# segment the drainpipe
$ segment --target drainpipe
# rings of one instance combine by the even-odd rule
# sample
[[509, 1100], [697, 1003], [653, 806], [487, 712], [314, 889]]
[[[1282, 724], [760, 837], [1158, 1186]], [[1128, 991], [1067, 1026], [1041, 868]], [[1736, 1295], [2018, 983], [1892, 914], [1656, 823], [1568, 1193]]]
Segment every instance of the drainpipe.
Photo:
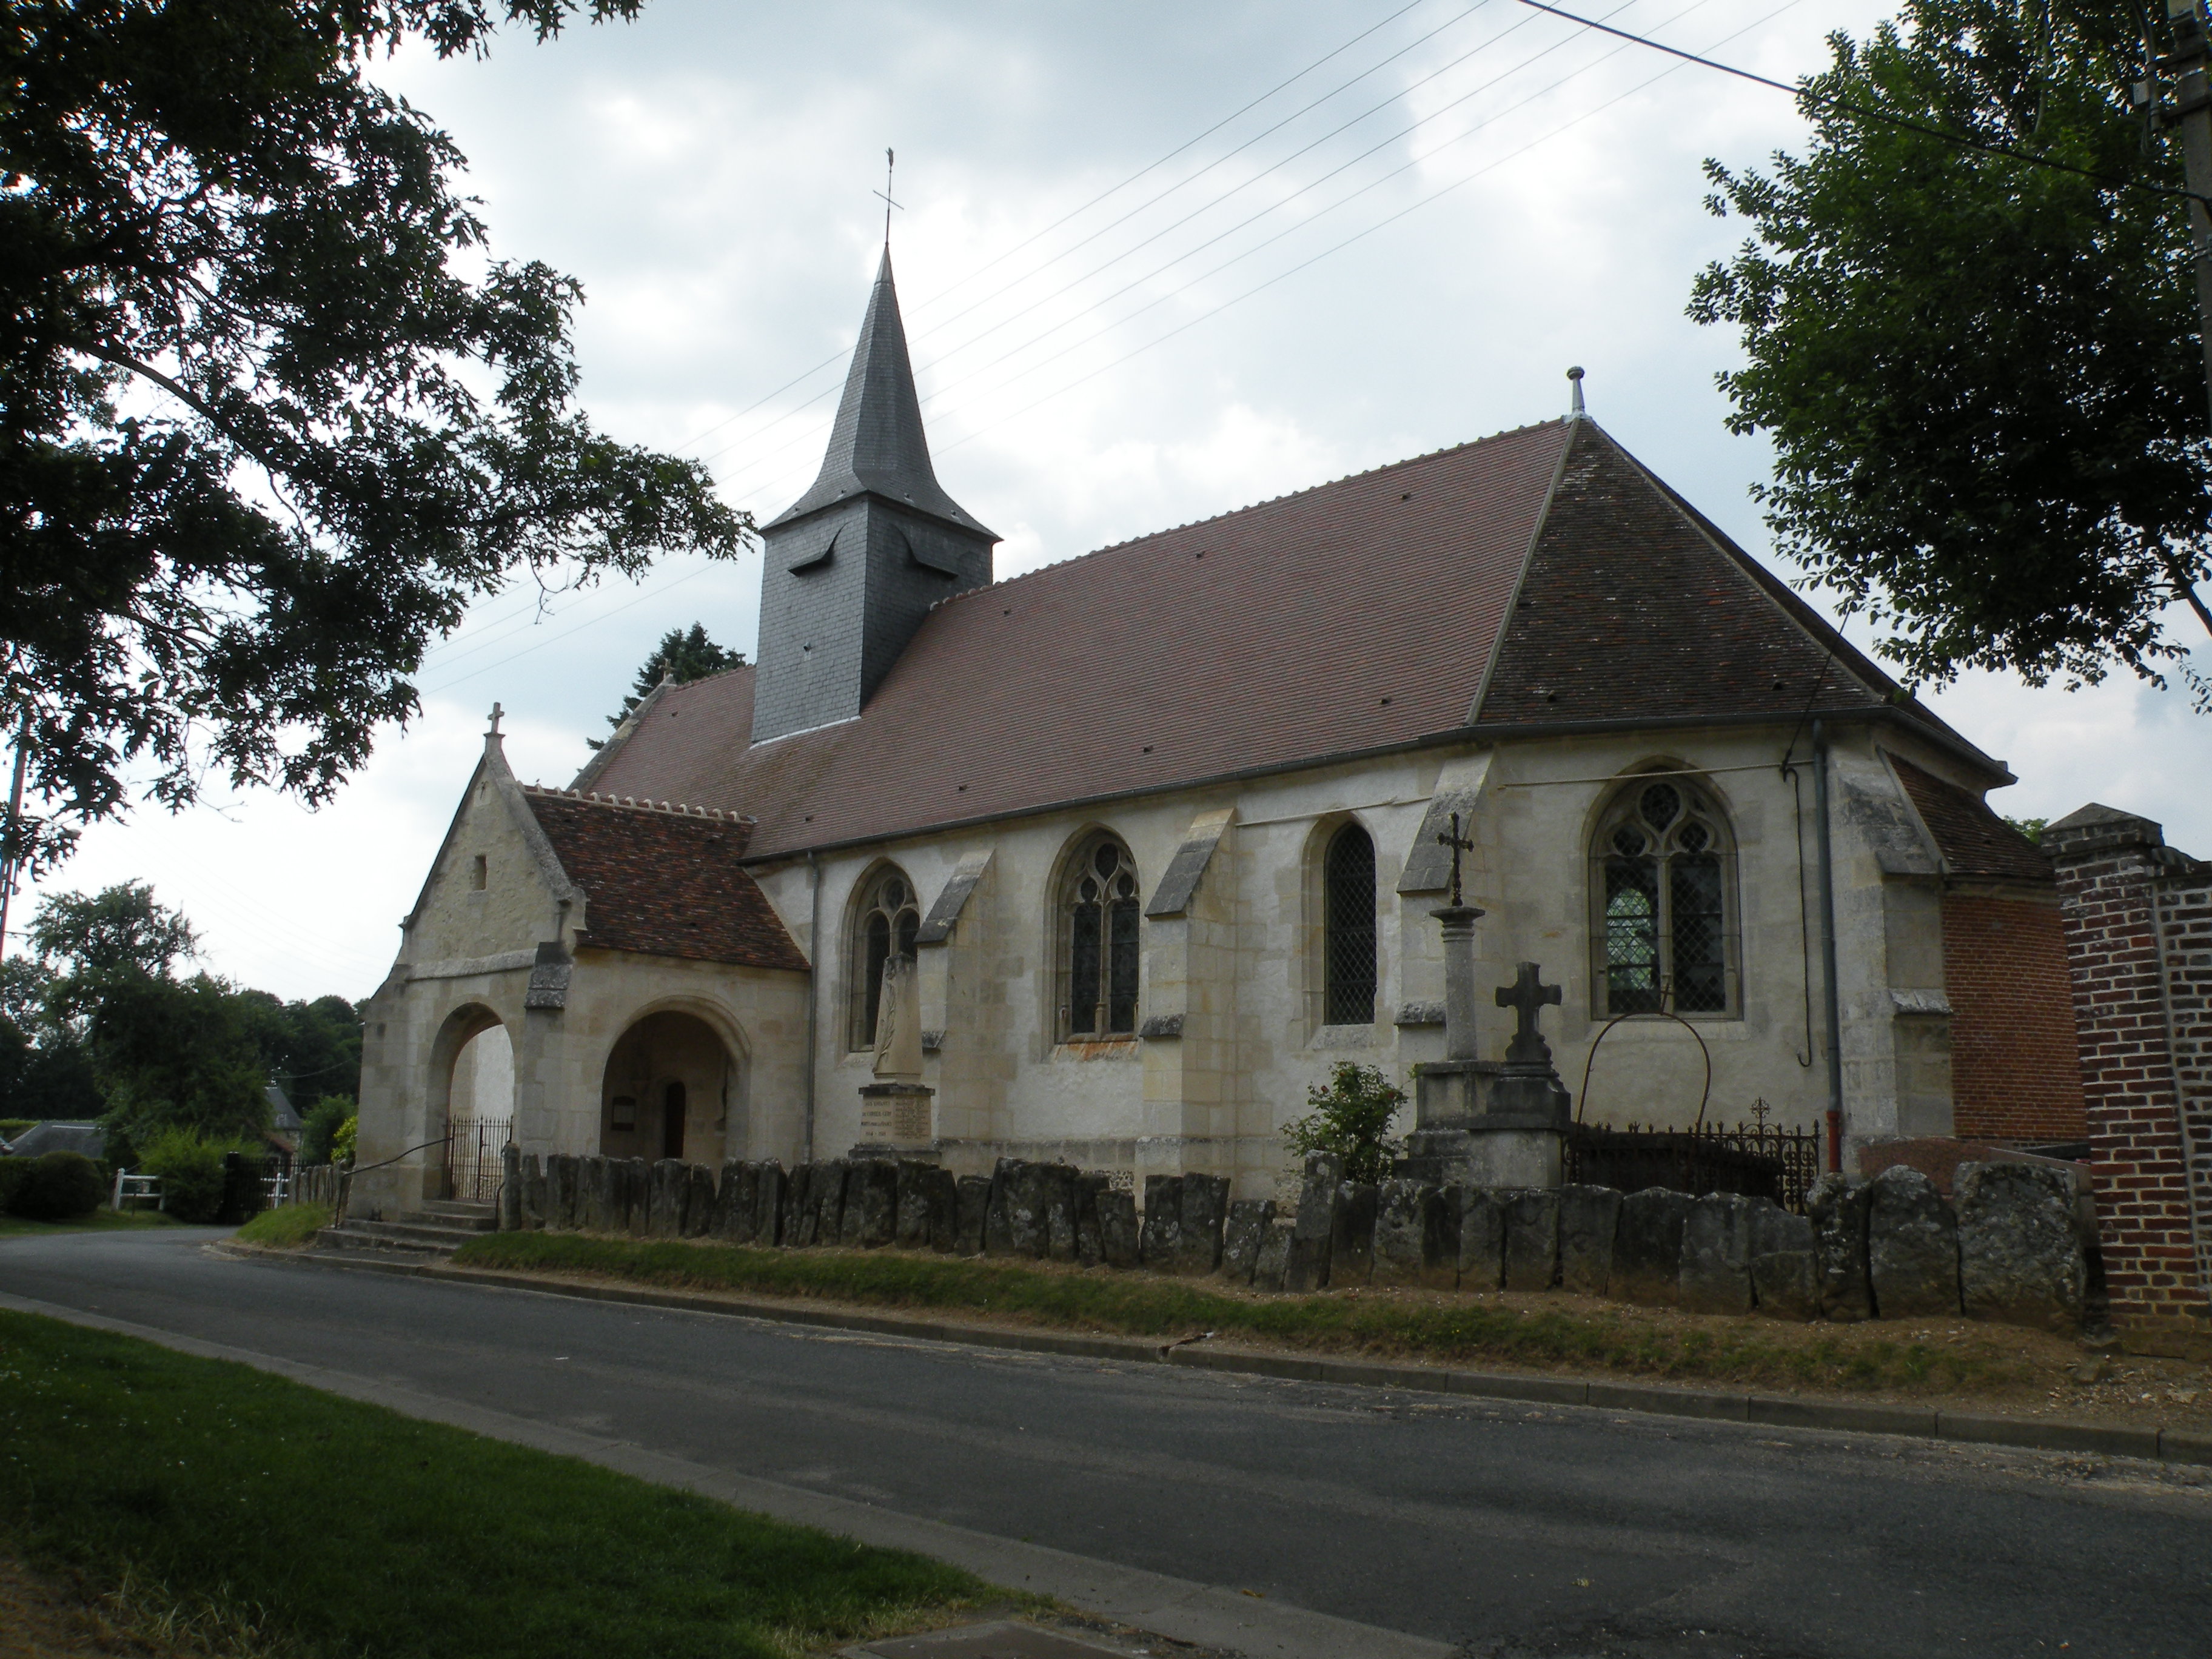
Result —
[[811, 876], [810, 911], [810, 966], [806, 1026], [806, 1049], [805, 1063], [804, 1162], [811, 1163], [814, 1160], [821, 939], [820, 875], [817, 855], [810, 849], [808, 861]]
[[1829, 1103], [1826, 1115], [1830, 1170], [1842, 1171], [1843, 1076], [1840, 1048], [1840, 1022], [1834, 881], [1829, 802], [1829, 750], [1823, 723], [1816, 720], [1812, 726], [1815, 765], [1816, 823], [1821, 925]]

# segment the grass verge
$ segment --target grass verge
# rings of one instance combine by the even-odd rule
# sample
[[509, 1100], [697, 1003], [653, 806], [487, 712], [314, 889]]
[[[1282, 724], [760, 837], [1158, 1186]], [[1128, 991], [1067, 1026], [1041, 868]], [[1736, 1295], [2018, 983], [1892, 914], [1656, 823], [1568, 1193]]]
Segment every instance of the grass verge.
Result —
[[35, 1316], [0, 1312], [0, 1543], [143, 1628], [225, 1651], [334, 1659], [371, 1653], [450, 1659], [776, 1659], [943, 1620], [955, 1611], [1006, 1599], [955, 1568], [769, 1520], [598, 1468], [321, 1393], [277, 1376]]
[[161, 1228], [181, 1224], [161, 1212], [146, 1210], [115, 1211], [103, 1205], [90, 1216], [64, 1222], [48, 1222], [9, 1216], [0, 1216], [0, 1237]]
[[271, 1248], [291, 1249], [301, 1249], [311, 1243], [318, 1231], [331, 1224], [330, 1206], [315, 1204], [298, 1204], [267, 1210], [251, 1218], [239, 1231], [236, 1237], [245, 1242]]
[[1451, 1364], [1480, 1362], [1597, 1369], [1672, 1379], [1854, 1391], [1974, 1392], [2015, 1385], [2020, 1368], [1996, 1343], [1941, 1345], [1850, 1328], [1799, 1326], [1565, 1306], [1518, 1306], [1471, 1296], [1358, 1291], [1306, 1296], [1241, 1294], [1205, 1281], [896, 1252], [767, 1250], [690, 1241], [647, 1241], [564, 1233], [488, 1234], [461, 1247], [455, 1265], [514, 1271], [584, 1273], [661, 1286], [830, 1299], [866, 1305], [986, 1315], [994, 1319], [1148, 1337], [1206, 1331], [1311, 1348]]

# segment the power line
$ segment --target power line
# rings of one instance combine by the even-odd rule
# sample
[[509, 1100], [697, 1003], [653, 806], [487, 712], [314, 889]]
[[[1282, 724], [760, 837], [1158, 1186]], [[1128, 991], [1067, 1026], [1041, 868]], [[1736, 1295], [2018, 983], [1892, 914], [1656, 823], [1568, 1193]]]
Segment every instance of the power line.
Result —
[[1977, 152], [2001, 155], [2087, 179], [2113, 189], [2132, 189], [2212, 204], [2212, 198], [2189, 190], [2139, 179], [2113, 177], [2012, 147], [1940, 129], [1818, 91], [1808, 83], [1792, 85], [1668, 46], [1594, 20], [1586, 19], [1538, 0], [1519, 0], [1533, 9], [1688, 62], [1759, 84], [1859, 118], [1876, 121]]

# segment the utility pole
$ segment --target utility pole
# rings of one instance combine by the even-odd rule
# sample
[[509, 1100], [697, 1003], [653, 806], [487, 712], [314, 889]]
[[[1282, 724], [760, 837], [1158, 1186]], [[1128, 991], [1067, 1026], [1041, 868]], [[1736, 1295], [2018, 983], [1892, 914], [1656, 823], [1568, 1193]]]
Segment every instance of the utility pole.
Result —
[[[2169, 118], [2179, 128], [2186, 188], [2191, 193], [2187, 209], [2191, 235], [2194, 272], [2200, 313], [2200, 337], [2205, 364], [2208, 400], [2212, 402], [2212, 211], [2206, 200], [2212, 196], [2212, 83], [2208, 83], [2208, 56], [2212, 56], [2212, 42], [2209, 42], [2202, 0], [2166, 0], [2167, 15], [2173, 41], [2173, 53], [2158, 65], [2178, 75]], [[2145, 88], [2146, 99], [2154, 94], [2154, 88]]]
[[21, 805], [25, 781], [30, 727], [27, 716], [18, 732], [3, 843], [0, 842], [0, 956], [3, 956], [9, 904], [15, 890], [21, 859], [16, 843], [21, 821]]

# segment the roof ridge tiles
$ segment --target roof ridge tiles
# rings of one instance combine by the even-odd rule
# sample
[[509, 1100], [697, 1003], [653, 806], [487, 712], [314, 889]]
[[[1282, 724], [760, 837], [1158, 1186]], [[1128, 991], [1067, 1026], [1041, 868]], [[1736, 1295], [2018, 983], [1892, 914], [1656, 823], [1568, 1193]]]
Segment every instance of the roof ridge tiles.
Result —
[[1013, 585], [1098, 556], [1225, 520], [1257, 509], [1308, 496], [1358, 480], [1381, 476], [1391, 471], [1549, 427], [1571, 424], [1565, 416], [1527, 423], [1355, 471], [1274, 496], [1255, 500], [1194, 520], [1162, 527], [1058, 559], [933, 602], [928, 609], [937, 611], [970, 599], [1000, 593]]
[[629, 811], [649, 811], [670, 817], [748, 825], [757, 824], [758, 817], [731, 811], [665, 800], [640, 799], [635, 798], [532, 783], [520, 786], [525, 794], [568, 800]]

